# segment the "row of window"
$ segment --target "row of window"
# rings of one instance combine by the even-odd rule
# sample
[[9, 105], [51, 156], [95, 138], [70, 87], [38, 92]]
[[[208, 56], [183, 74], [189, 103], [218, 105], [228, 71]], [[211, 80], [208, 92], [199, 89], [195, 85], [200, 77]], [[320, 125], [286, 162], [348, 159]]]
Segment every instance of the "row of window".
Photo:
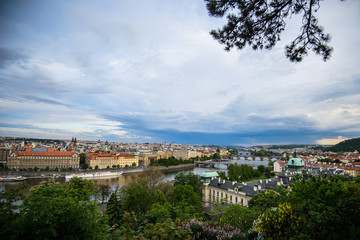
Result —
[[[238, 199], [238, 198], [239, 197], [235, 196], [225, 193], [213, 190], [211, 191], [210, 189], [209, 193], [209, 197], [210, 201], [212, 199], [214, 203], [216, 198], [217, 202], [218, 201], [225, 198], [226, 199], [231, 203], [237, 203], [239, 202], [238, 200], [240, 200], [241, 204], [244, 204], [244, 199], [242, 198]], [[233, 201], [234, 198], [234, 202]]]

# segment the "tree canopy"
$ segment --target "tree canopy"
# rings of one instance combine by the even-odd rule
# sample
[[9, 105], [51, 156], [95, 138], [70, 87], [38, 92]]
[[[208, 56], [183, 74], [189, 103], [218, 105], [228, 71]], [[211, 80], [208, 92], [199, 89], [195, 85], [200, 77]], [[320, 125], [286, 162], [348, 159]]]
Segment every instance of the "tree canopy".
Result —
[[324, 61], [329, 59], [333, 50], [328, 44], [331, 38], [329, 34], [325, 33], [323, 27], [318, 24], [318, 20], [315, 15], [320, 7], [320, 0], [222, 0], [205, 0], [207, 9], [210, 16], [217, 17], [222, 17], [227, 14], [227, 24], [221, 29], [213, 30], [209, 33], [222, 44], [224, 44], [227, 51], [235, 47], [242, 50], [247, 45], [252, 47], [254, 50], [261, 49], [271, 49], [280, 39], [280, 34], [285, 30], [286, 24], [286, 20], [294, 15], [302, 15], [302, 24], [299, 35], [286, 47], [286, 57], [293, 62], [300, 62], [311, 48], [316, 54], [321, 55]]

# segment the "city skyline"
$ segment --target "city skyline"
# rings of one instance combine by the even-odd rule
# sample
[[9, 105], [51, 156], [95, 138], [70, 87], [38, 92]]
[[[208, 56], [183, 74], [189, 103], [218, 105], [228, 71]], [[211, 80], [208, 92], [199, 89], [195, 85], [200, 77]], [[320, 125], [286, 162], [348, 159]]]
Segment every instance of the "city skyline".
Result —
[[79, 139], [94, 140], [98, 139], [119, 142], [174, 142], [182, 144], [202, 144], [250, 146], [264, 144], [326, 144], [360, 136], [360, 57], [359, 44], [360, 1], [323, 1], [317, 14], [319, 22], [332, 37], [330, 44], [335, 49], [332, 57], [326, 62], [311, 52], [301, 63], [294, 64], [285, 58], [284, 48], [298, 35], [301, 19], [294, 15], [287, 25], [281, 41], [271, 50], [255, 51], [249, 48], [227, 52], [210, 36], [209, 31], [223, 26], [225, 20], [208, 16], [204, 1], [183, 0], [167, 1], [85, 1], [23, 1], [1, 1], [0, 13], [0, 79], [2, 87], [0, 91], [0, 136], [70, 139], [75, 136]]

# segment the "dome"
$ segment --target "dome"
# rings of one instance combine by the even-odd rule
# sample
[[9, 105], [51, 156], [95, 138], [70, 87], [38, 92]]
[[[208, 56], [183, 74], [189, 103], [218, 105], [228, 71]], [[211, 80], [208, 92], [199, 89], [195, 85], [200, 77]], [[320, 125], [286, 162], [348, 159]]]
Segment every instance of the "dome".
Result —
[[305, 165], [303, 160], [300, 158], [291, 158], [288, 162], [288, 166], [303, 166]]

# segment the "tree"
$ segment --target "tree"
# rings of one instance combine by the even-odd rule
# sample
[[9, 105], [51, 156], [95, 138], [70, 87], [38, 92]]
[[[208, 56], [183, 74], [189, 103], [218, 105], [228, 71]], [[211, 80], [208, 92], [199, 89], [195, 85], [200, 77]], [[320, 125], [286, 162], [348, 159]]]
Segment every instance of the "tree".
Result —
[[15, 203], [22, 200], [24, 196], [19, 191], [27, 186], [23, 185], [18, 188], [14, 189], [9, 189], [6, 191], [0, 191], [0, 236], [4, 239], [18, 239], [17, 232], [13, 230], [19, 226], [17, 226], [20, 215], [19, 212], [19, 205]]
[[132, 167], [136, 167], [136, 163], [134, 163], [136, 162], [132, 163]]
[[172, 203], [173, 209], [173, 218], [175, 219], [179, 219], [183, 220], [201, 216], [202, 213], [201, 208], [202, 202], [201, 204], [201, 199], [197, 193], [195, 193], [193, 187], [188, 185], [176, 185], [170, 193], [170, 202]]
[[16, 231], [18, 235], [18, 239], [101, 239], [104, 232], [108, 227], [106, 224], [106, 218], [104, 218], [98, 208], [98, 204], [92, 201], [74, 196], [72, 191], [65, 185], [60, 184], [50, 179], [48, 182], [43, 182], [39, 185], [31, 189], [29, 194], [24, 200], [20, 213], [20, 217]]
[[202, 183], [201, 184], [200, 176], [191, 172], [181, 172], [175, 176], [174, 182], [174, 186], [181, 185], [187, 185], [192, 186], [194, 190], [200, 197], [201, 199], [202, 195], [202, 191], [201, 187]]
[[255, 230], [256, 231], [260, 231], [263, 236], [267, 239], [271, 239], [275, 238], [280, 240], [284, 240], [293, 239], [294, 236], [302, 236], [298, 239], [313, 239], [308, 236], [305, 236], [300, 233], [301, 229], [301, 222], [302, 224], [301, 218], [295, 215], [292, 208], [289, 204], [285, 203], [286, 204], [280, 204], [278, 208], [274, 209], [269, 209], [262, 214], [259, 219], [259, 223]]
[[89, 167], [87, 163], [85, 163], [81, 165], [81, 168], [84, 169], [88, 169]]
[[109, 196], [110, 196], [111, 192], [111, 187], [108, 185], [98, 185], [97, 188], [97, 193], [100, 194], [101, 199], [101, 203], [102, 205]]
[[220, 215], [219, 219], [217, 221], [219, 225], [223, 226], [228, 225], [241, 229], [242, 232], [248, 232], [248, 230], [252, 227], [254, 219], [255, 221], [259, 215], [259, 211], [257, 210], [258, 209], [245, 207], [239, 204], [231, 204], [221, 209], [219, 209]]
[[122, 209], [123, 211], [132, 212], [136, 212], [134, 213], [138, 215], [140, 214], [144, 214], [150, 209], [152, 202], [152, 198], [147, 186], [136, 185], [128, 188], [124, 196]]
[[83, 179], [78, 177], [75, 177], [71, 178], [69, 183], [68, 190], [69, 194], [74, 198], [84, 201], [89, 201], [91, 196], [95, 194], [97, 189], [96, 188], [95, 182], [92, 180]]
[[112, 193], [108, 202], [107, 201], [106, 209], [106, 213], [108, 217], [109, 223], [111, 225], [116, 224], [114, 223], [119, 223], [122, 217], [122, 212], [121, 207], [122, 209], [121, 200], [117, 191], [116, 191]]
[[218, 160], [216, 159], [221, 159], [221, 157], [219, 153], [217, 152], [212, 155], [212, 159]]
[[261, 175], [259, 172], [259, 171], [254, 170], [251, 166], [244, 164], [239, 165], [235, 163], [236, 164], [230, 164], [228, 167], [228, 179], [231, 181], [235, 181], [239, 182], [240, 181], [244, 181], [253, 178], [262, 176]]
[[293, 62], [300, 62], [310, 49], [322, 56], [324, 61], [330, 58], [333, 48], [327, 45], [331, 38], [329, 34], [324, 33], [323, 27], [319, 26], [315, 14], [320, 7], [320, 0], [236, 0], [205, 0], [207, 9], [210, 16], [217, 17], [222, 17], [227, 13], [227, 23], [222, 29], [214, 30], [210, 32], [214, 39], [218, 40], [221, 44], [225, 44], [225, 50], [229, 50], [235, 47], [242, 50], [247, 44], [255, 50], [260, 49], [271, 49], [280, 39], [280, 34], [285, 30], [286, 20], [294, 15], [302, 15], [302, 25], [300, 33], [290, 44], [286, 46], [286, 57]]
[[157, 186], [158, 186], [160, 182], [162, 182], [165, 177], [165, 175], [157, 168], [153, 167], [149, 167], [137, 175], [133, 175], [131, 179], [128, 184], [128, 186], [134, 186], [139, 185], [146, 186], [150, 192], [151, 194], [155, 194], [157, 190]]
[[86, 154], [84, 153], [80, 153], [79, 155], [80, 161], [80, 165], [81, 165], [85, 164], [86, 160]]

